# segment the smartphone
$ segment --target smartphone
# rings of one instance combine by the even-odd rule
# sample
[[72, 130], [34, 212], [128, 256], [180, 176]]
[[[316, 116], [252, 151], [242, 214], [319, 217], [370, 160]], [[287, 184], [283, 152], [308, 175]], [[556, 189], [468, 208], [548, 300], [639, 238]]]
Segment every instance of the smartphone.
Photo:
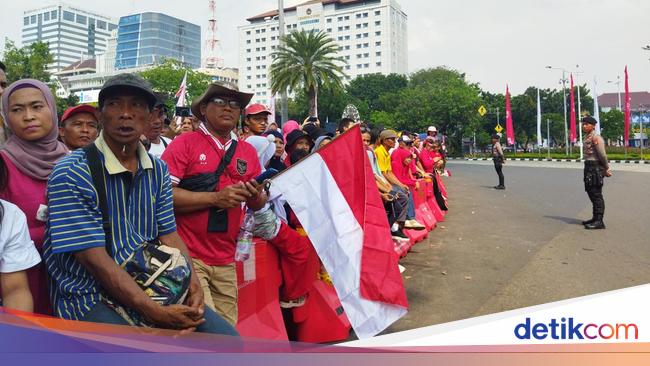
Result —
[[312, 116], [308, 118], [308, 122], [314, 122], [318, 121], [318, 118], [316, 116]]
[[263, 173], [256, 177], [255, 179], [258, 184], [262, 184], [265, 180], [270, 179], [279, 173], [279, 171], [275, 169], [271, 168], [269, 168]]

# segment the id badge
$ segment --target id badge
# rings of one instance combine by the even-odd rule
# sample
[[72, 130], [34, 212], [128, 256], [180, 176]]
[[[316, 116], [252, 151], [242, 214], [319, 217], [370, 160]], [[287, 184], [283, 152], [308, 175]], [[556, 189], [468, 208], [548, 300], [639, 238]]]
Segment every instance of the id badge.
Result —
[[49, 215], [48, 205], [40, 204], [36, 214], [36, 219], [39, 221], [43, 222], [47, 222]]

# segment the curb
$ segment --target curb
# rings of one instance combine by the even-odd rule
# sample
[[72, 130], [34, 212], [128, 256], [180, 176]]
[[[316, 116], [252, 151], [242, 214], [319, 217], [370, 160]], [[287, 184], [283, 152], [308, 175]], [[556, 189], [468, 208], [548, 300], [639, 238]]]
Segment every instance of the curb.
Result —
[[[536, 158], [510, 158], [506, 160], [515, 161], [536, 161], [559, 162], [576, 162], [580, 163], [583, 160], [577, 159], [558, 159]], [[650, 164], [650, 160], [610, 160], [609, 163], [626, 164]], [[449, 160], [480, 161], [489, 161], [493, 158], [467, 158], [451, 157], [446, 158]]]

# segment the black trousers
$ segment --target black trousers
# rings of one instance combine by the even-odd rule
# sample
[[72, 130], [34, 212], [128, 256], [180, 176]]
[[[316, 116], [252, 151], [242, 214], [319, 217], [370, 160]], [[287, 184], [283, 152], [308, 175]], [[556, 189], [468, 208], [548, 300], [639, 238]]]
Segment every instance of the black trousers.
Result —
[[602, 167], [596, 161], [585, 161], [584, 180], [585, 189], [592, 204], [592, 208], [593, 218], [600, 219], [604, 216], [605, 208], [605, 203], [602, 191], [604, 176]]
[[499, 186], [504, 186], [504, 176], [502, 170], [503, 163], [499, 160], [493, 160], [495, 168], [496, 171], [499, 179]]

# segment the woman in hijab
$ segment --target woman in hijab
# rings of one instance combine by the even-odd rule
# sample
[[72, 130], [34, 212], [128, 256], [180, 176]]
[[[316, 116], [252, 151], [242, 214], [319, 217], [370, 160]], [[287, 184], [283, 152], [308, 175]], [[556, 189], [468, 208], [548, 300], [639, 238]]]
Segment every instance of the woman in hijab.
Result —
[[[23, 79], [12, 83], [2, 95], [2, 104], [6, 125], [10, 135], [0, 152], [0, 174], [6, 174], [7, 185], [0, 193], [0, 198], [15, 204], [26, 214], [30, 236], [40, 253], [43, 245], [47, 215], [46, 187], [48, 178], [56, 162], [68, 153], [67, 148], [57, 140], [58, 132], [58, 124], [55, 100], [48, 86], [40, 81], [31, 79]], [[41, 264], [28, 270], [29, 285], [34, 299], [34, 309], [35, 313], [50, 314], [51, 311], [44, 266]]]

